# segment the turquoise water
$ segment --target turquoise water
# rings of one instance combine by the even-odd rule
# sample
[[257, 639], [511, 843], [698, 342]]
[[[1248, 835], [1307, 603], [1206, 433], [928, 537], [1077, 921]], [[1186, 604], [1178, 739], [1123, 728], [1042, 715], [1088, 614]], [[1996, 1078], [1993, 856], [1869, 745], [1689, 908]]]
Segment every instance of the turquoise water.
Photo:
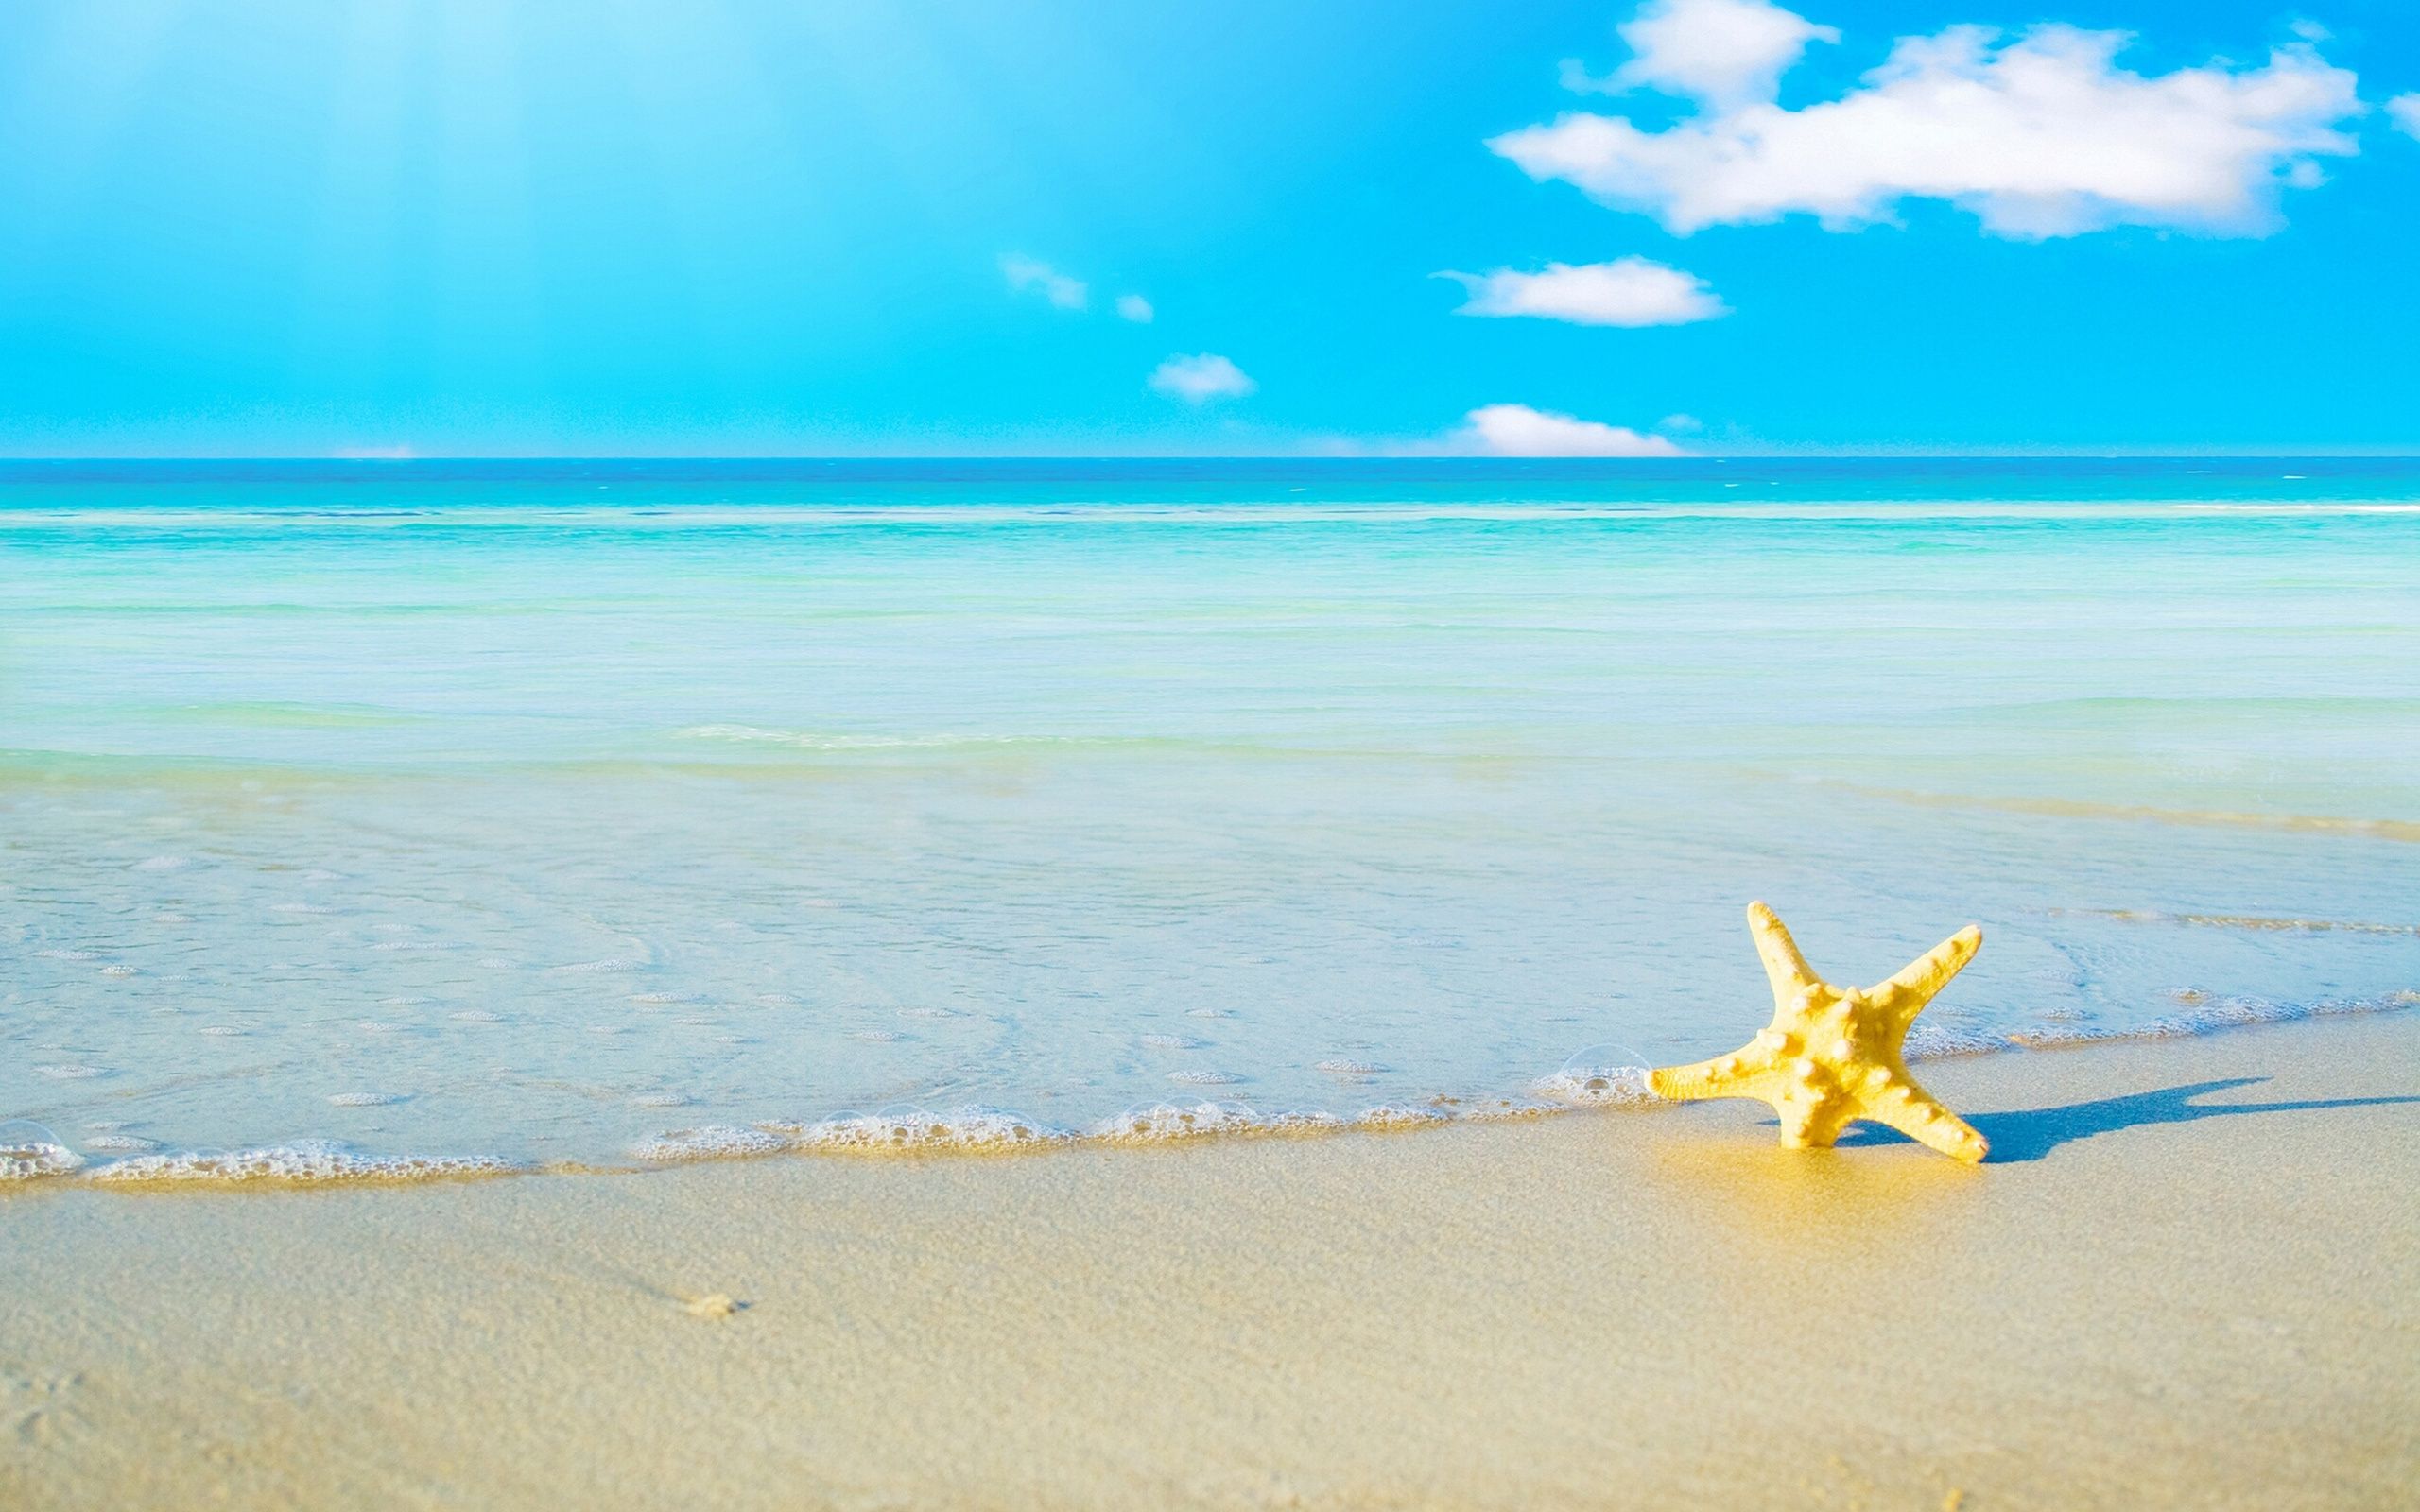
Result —
[[794, 1144], [1246, 1126], [1290, 1115], [1400, 1120], [1623, 1094], [1619, 1067], [1728, 1049], [1770, 1010], [1739, 910], [1764, 897], [1832, 974], [1873, 980], [1971, 919], [1986, 948], [1924, 1022], [1936, 1052], [2391, 1005], [2420, 985], [2420, 464], [2391, 459], [2075, 462], [12, 465], [0, 472], [0, 1119], [29, 1119], [91, 1173], [199, 1150], [257, 1153], [176, 1166], [353, 1173], [411, 1159], [620, 1164]]

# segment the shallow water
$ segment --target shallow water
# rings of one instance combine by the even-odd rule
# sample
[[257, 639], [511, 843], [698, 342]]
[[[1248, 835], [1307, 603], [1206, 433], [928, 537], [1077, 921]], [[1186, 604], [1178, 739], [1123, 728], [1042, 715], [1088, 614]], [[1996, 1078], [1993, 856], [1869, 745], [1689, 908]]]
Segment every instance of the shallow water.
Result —
[[2420, 986], [2420, 465], [2377, 460], [2063, 463], [443, 465], [12, 467], [0, 478], [0, 1118], [34, 1119], [91, 1167], [192, 1150], [286, 1150], [295, 1168], [343, 1176], [392, 1158], [616, 1162], [751, 1147], [1177, 1131], [1292, 1113], [1458, 1111], [1550, 1100], [1557, 1070], [1692, 1057], [1744, 1039], [1769, 1006], [1739, 908], [1767, 898], [1824, 970], [1876, 979], [1970, 919], [1986, 928], [1984, 954], [1924, 1021], [1937, 1050], [2385, 1004]]

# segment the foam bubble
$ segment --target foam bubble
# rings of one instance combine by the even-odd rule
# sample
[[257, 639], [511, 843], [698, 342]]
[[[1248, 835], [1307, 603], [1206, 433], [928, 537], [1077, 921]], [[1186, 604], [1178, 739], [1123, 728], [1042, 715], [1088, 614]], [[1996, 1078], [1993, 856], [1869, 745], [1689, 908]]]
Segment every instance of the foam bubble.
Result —
[[1376, 1063], [1346, 1058], [1332, 1058], [1316, 1063], [1313, 1069], [1327, 1074], [1346, 1076], [1362, 1076], [1377, 1074], [1385, 1069]]
[[1381, 1130], [1401, 1130], [1441, 1124], [1448, 1121], [1447, 1115], [1435, 1109], [1401, 1104], [1383, 1104], [1366, 1109], [1355, 1122], [1361, 1127]]
[[888, 1043], [902, 1040], [905, 1037], [896, 1031], [883, 1030], [862, 1030], [851, 1033], [850, 1038], [863, 1041], [877, 1043]]
[[903, 1018], [925, 1020], [943, 1020], [959, 1018], [965, 1016], [950, 1008], [928, 1006], [913, 1006], [897, 1009], [898, 1015]]
[[632, 958], [607, 958], [597, 960], [568, 964], [554, 968], [556, 971], [573, 973], [614, 974], [631, 972], [642, 970], [648, 964], [644, 960]]
[[1255, 1126], [1257, 1131], [1279, 1135], [1305, 1135], [1333, 1132], [1349, 1126], [1345, 1120], [1332, 1113], [1318, 1109], [1295, 1109], [1261, 1116]]
[[164, 854], [152, 856], [136, 863], [133, 868], [138, 870], [156, 871], [178, 869], [189, 864], [186, 857]]
[[355, 1091], [330, 1095], [326, 1100], [333, 1106], [343, 1108], [354, 1108], [386, 1106], [407, 1101], [407, 1094], [400, 1093], [367, 1091]]
[[0, 1124], [0, 1181], [22, 1181], [71, 1173], [83, 1164], [82, 1158], [65, 1146], [47, 1127], [30, 1121], [19, 1120]]
[[67, 948], [45, 948], [32, 953], [36, 958], [77, 961], [87, 961], [98, 958], [95, 952]]
[[1092, 1137], [1111, 1143], [1152, 1143], [1247, 1131], [1260, 1127], [1263, 1123], [1252, 1109], [1240, 1104], [1206, 1102], [1192, 1105], [1160, 1104], [1135, 1106], [1093, 1126]]
[[33, 1068], [37, 1073], [50, 1079], [62, 1081], [90, 1079], [106, 1074], [106, 1069], [86, 1064], [44, 1064]]
[[1240, 1082], [1243, 1078], [1236, 1074], [1218, 1070], [1198, 1068], [1173, 1071], [1167, 1074], [1167, 1080], [1184, 1085], [1229, 1085]]
[[1649, 1068], [1642, 1065], [1606, 1065], [1576, 1060], [1551, 1074], [1538, 1079], [1531, 1088], [1540, 1094], [1581, 1105], [1644, 1105], [1659, 1101], [1649, 1083]]
[[1152, 1048], [1190, 1050], [1203, 1047], [1203, 1041], [1184, 1036], [1156, 1033], [1139, 1035], [1138, 1043]]
[[705, 1125], [695, 1128], [672, 1131], [635, 1143], [630, 1152], [638, 1159], [661, 1162], [738, 1158], [770, 1154], [787, 1147], [788, 1141], [769, 1132], [725, 1125]]
[[360, 1021], [355, 1027], [361, 1032], [370, 1034], [386, 1035], [402, 1032], [403, 1026], [390, 1022], [376, 1021]]
[[693, 993], [660, 992], [647, 992], [629, 995], [627, 1000], [633, 1003], [657, 1005], [681, 1004], [699, 1001], [699, 994]]
[[122, 963], [114, 963], [99, 968], [99, 974], [112, 977], [127, 977], [138, 974], [139, 969], [133, 966]]
[[448, 1016], [452, 1021], [467, 1022], [501, 1022], [501, 1015], [490, 1011], [474, 1009], [456, 1012]]
[[1542, 1117], [1559, 1110], [1545, 1105], [1505, 1098], [1487, 1098], [1474, 1102], [1456, 1105], [1456, 1117], [1470, 1121], [1495, 1121]]
[[685, 1106], [692, 1100], [685, 1095], [678, 1092], [660, 1091], [636, 1094], [630, 1099], [631, 1106], [643, 1108], [668, 1108]]
[[700, 1027], [717, 1027], [720, 1021], [709, 1017], [684, 1016], [670, 1021], [677, 1026]]
[[508, 1162], [489, 1157], [365, 1156], [333, 1141], [306, 1140], [285, 1144], [226, 1151], [201, 1150], [130, 1157], [94, 1169], [87, 1179], [112, 1184], [312, 1184], [406, 1182], [498, 1175], [513, 1170]]
[[1003, 1110], [976, 1104], [947, 1110], [890, 1109], [872, 1115], [840, 1114], [804, 1125], [769, 1124], [764, 1126], [786, 1131], [802, 1149], [830, 1153], [873, 1153], [942, 1150], [1003, 1153], [1062, 1144], [1073, 1137], [1066, 1131]]
[[270, 912], [293, 915], [331, 915], [338, 912], [336, 908], [326, 905], [304, 902], [288, 902], [270, 905]]
[[104, 1133], [88, 1137], [83, 1143], [88, 1150], [112, 1153], [147, 1151], [159, 1148], [159, 1142], [136, 1135], [118, 1133]]
[[243, 1037], [247, 1032], [244, 1028], [228, 1025], [209, 1025], [197, 1030], [201, 1035], [215, 1037]]

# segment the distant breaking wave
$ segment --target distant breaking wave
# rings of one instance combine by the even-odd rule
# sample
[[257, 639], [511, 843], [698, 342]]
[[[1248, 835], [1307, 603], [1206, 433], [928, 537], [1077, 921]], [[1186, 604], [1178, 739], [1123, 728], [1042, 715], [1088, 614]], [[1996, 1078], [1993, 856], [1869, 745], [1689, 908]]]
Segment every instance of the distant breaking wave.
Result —
[[685, 728], [675, 732], [676, 738], [742, 744], [761, 744], [817, 750], [913, 749], [1026, 745], [1046, 746], [1117, 744], [1114, 738], [1041, 735], [992, 735], [978, 734], [900, 736], [834, 734], [767, 728], [737, 724], [715, 724]]

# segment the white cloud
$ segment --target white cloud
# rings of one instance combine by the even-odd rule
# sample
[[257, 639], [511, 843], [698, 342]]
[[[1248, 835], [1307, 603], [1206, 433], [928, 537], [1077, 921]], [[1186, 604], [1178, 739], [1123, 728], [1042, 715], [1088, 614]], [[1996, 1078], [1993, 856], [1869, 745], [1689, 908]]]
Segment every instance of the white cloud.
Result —
[[2420, 138], [2420, 93], [2409, 93], [2392, 98], [2386, 102], [2386, 109], [2398, 129], [2416, 138]]
[[[2007, 42], [1990, 28], [1968, 26], [1899, 41], [1886, 61], [1841, 97], [1790, 112], [1766, 99], [1710, 111], [1653, 132], [1619, 118], [1581, 112], [1493, 139], [1488, 145], [1538, 180], [1567, 180], [1608, 206], [1651, 214], [1676, 232], [1811, 213], [1833, 230], [1887, 220], [1903, 198], [1942, 199], [1977, 215], [1989, 232], [2016, 238], [2048, 238], [2128, 224], [2257, 235], [2274, 227], [2279, 185], [2312, 180], [2315, 155], [2355, 153], [2355, 140], [2334, 128], [2360, 111], [2354, 77], [2299, 43], [2273, 50], [2264, 67], [2233, 68], [2221, 62], [2149, 77], [2115, 65], [2128, 36], [2048, 25]], [[1662, 88], [1683, 88], [1680, 65], [1666, 62]], [[1710, 87], [1709, 65], [1693, 64], [1696, 91]]]
[[1000, 258], [1001, 270], [1012, 290], [1038, 289], [1052, 305], [1062, 309], [1076, 311], [1086, 308], [1090, 292], [1085, 283], [1059, 272], [1048, 264], [1023, 255], [1010, 254]]
[[1198, 404], [1221, 397], [1239, 397], [1253, 392], [1257, 385], [1227, 357], [1209, 353], [1170, 356], [1152, 372], [1148, 382], [1154, 390]]
[[1682, 450], [1666, 438], [1514, 404], [1496, 404], [1469, 411], [1462, 426], [1445, 436], [1442, 449], [1448, 454], [1523, 457], [1636, 457], [1682, 455]]
[[1613, 94], [1637, 88], [1654, 89], [1720, 108], [1774, 99], [1781, 75], [1798, 60], [1809, 42], [1839, 43], [1838, 28], [1814, 24], [1766, 0], [1650, 0], [1634, 19], [1615, 28], [1635, 55], [1607, 80], [1590, 79], [1574, 60], [1564, 63], [1564, 83], [1577, 91]]
[[1115, 303], [1116, 314], [1122, 318], [1133, 323], [1150, 323], [1155, 318], [1155, 311], [1150, 301], [1138, 294], [1129, 294], [1119, 296]]
[[1684, 271], [1633, 255], [1608, 263], [1578, 266], [1554, 263], [1535, 274], [1502, 268], [1483, 275], [1451, 272], [1440, 275], [1461, 281], [1470, 296], [1457, 314], [1492, 317], [1535, 317], [1589, 325], [1634, 327], [1685, 324], [1715, 318], [1731, 312], [1703, 281]]

